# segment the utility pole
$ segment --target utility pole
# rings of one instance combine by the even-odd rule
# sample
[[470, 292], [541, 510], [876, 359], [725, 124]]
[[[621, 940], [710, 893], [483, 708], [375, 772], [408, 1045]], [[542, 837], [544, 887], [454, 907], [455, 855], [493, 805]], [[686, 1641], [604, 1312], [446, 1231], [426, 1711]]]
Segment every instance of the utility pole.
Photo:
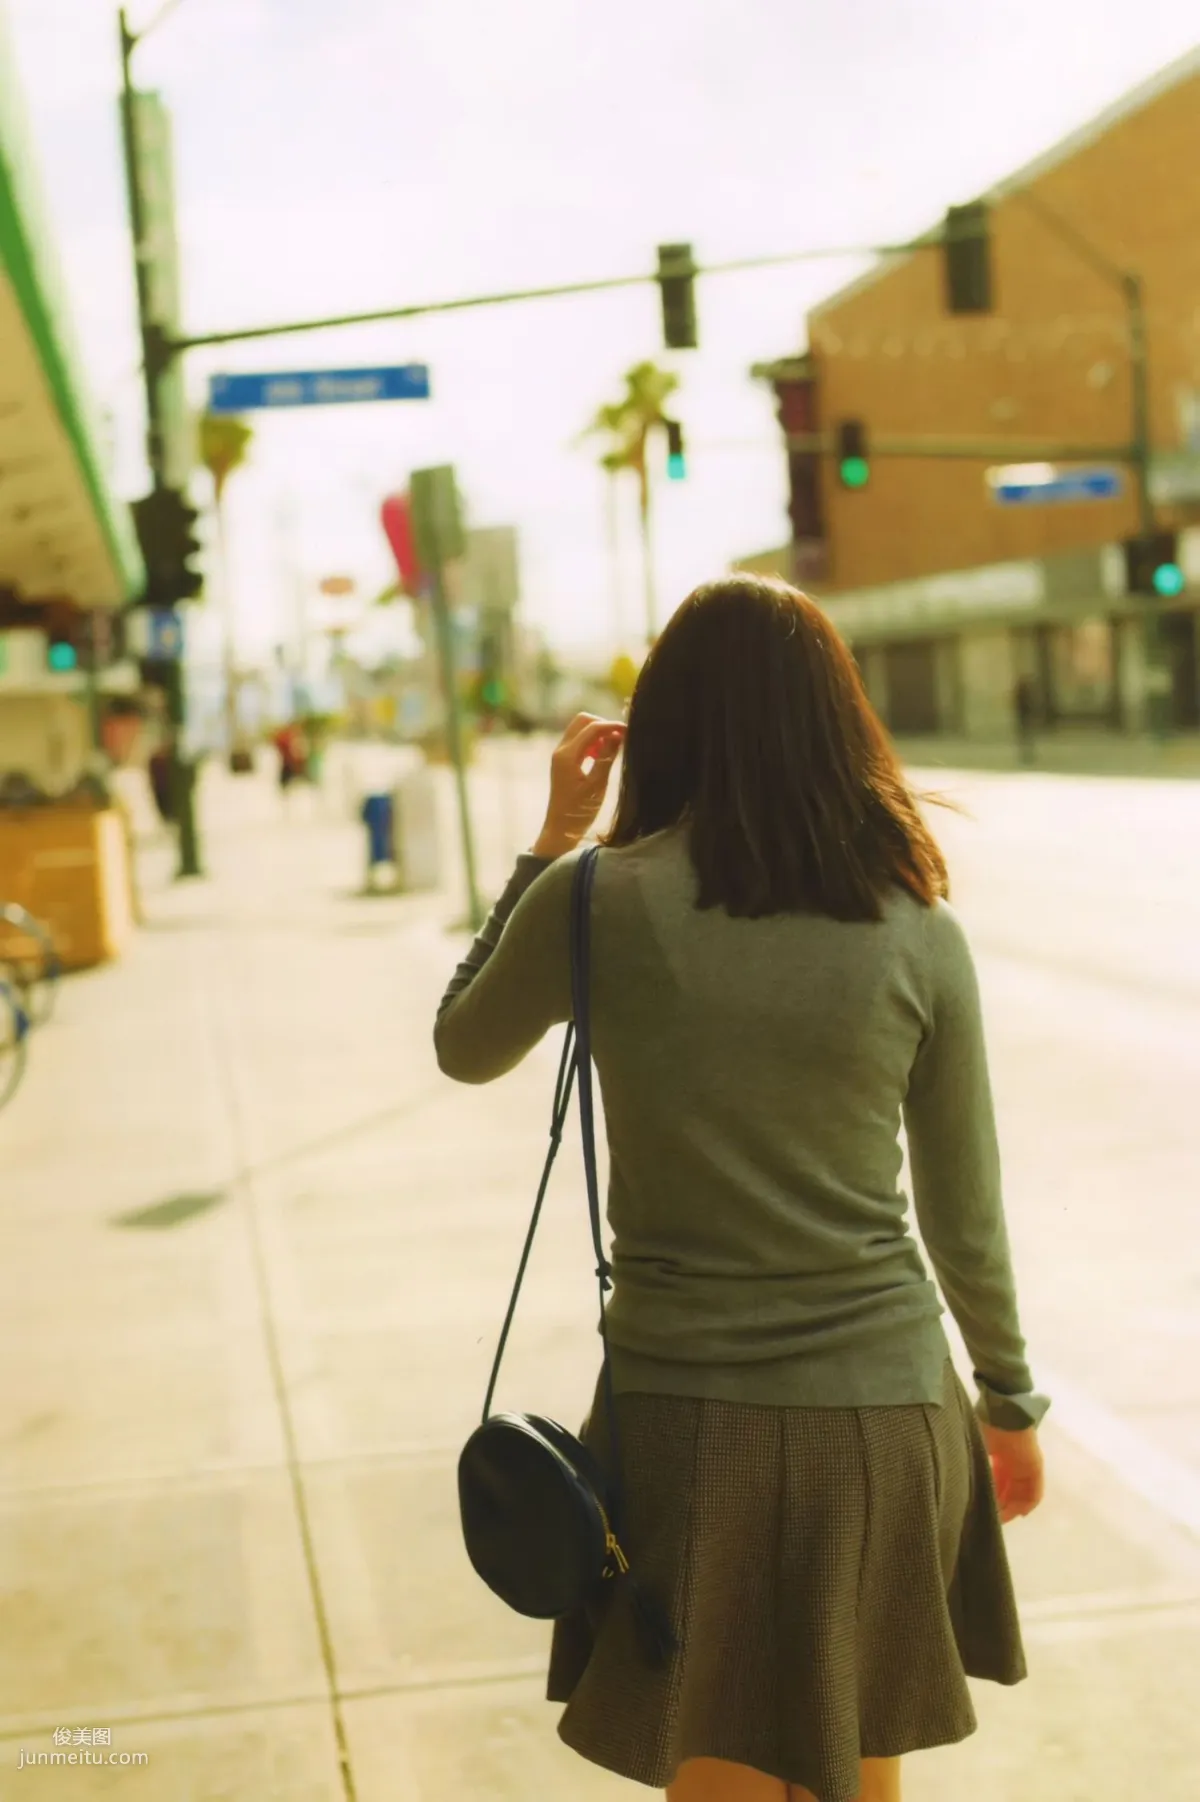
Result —
[[1139, 530], [1144, 536], [1154, 532], [1156, 521], [1150, 485], [1150, 463], [1151, 459], [1147, 343], [1142, 281], [1140, 275], [1127, 271], [1121, 280], [1127, 306], [1131, 347], [1132, 433], [1131, 445], [1139, 514]]
[[[1137, 488], [1140, 533], [1145, 536], [1153, 533], [1157, 524], [1150, 488], [1150, 433], [1147, 341], [1142, 280], [1138, 274], [1128, 271], [1123, 278], [1130, 330], [1134, 469]], [[1165, 658], [1165, 636], [1161, 614], [1156, 603], [1143, 619], [1142, 644], [1148, 682], [1148, 722], [1151, 732], [1160, 743], [1168, 739], [1170, 732], [1170, 677]]]
[[[132, 239], [147, 414], [147, 454], [154, 492], [165, 488], [166, 450], [160, 380], [171, 355], [151, 314], [145, 211], [137, 130], [135, 91], [132, 78], [132, 55], [140, 39], [130, 29], [123, 8], [118, 15], [122, 83], [121, 100], [122, 136]], [[179, 834], [179, 879], [202, 875], [195, 812], [195, 764], [185, 756], [186, 692], [182, 653], [167, 664], [165, 692], [170, 731], [169, 744], [171, 793]]]
[[[1154, 533], [1157, 523], [1150, 482], [1151, 456], [1148, 355], [1143, 283], [1139, 273], [1118, 267], [1067, 220], [1028, 190], [1018, 190], [1015, 196], [1101, 277], [1120, 290], [1125, 303], [1129, 331], [1131, 430], [1128, 458], [1133, 471], [1138, 513], [1138, 531], [1143, 537]], [[1161, 617], [1156, 603], [1143, 615], [1142, 640], [1149, 692], [1148, 723], [1156, 739], [1167, 738], [1168, 722], [1164, 690], [1170, 687], [1163, 661], [1164, 642]]]

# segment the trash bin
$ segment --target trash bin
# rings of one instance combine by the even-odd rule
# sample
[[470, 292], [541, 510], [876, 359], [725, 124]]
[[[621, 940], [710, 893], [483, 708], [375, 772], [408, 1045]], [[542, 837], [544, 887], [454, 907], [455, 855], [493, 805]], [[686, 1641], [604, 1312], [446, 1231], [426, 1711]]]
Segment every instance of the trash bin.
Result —
[[407, 892], [438, 890], [441, 884], [436, 780], [427, 766], [413, 770], [402, 779], [395, 792], [394, 801], [395, 828], [394, 848], [398, 887]]
[[394, 801], [389, 793], [368, 794], [362, 805], [361, 818], [367, 829], [367, 888], [377, 885], [378, 873], [384, 866], [395, 866]]

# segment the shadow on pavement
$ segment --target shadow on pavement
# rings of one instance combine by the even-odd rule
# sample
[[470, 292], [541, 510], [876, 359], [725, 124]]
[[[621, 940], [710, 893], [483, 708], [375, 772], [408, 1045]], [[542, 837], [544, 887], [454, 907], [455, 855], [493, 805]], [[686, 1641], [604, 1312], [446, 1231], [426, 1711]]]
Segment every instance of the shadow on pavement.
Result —
[[110, 1224], [123, 1229], [160, 1230], [173, 1227], [213, 1210], [228, 1200], [228, 1193], [224, 1191], [199, 1194], [183, 1194], [113, 1217]]

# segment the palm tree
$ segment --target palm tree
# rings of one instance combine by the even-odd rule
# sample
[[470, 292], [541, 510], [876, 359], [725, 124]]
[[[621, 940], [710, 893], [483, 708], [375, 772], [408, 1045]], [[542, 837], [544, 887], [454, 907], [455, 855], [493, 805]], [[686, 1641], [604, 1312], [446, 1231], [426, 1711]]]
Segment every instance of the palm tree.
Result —
[[224, 656], [226, 733], [231, 757], [238, 748], [238, 706], [235, 632], [223, 501], [229, 477], [246, 462], [254, 430], [243, 420], [234, 416], [205, 413], [199, 421], [199, 458], [212, 479], [216, 523], [222, 573], [221, 586], [224, 616]]
[[680, 378], [648, 361], [631, 368], [624, 377], [625, 391], [619, 400], [601, 408], [583, 436], [606, 436], [609, 443], [599, 462], [614, 485], [610, 490], [610, 552], [615, 557], [615, 509], [611, 500], [621, 470], [631, 470], [637, 475], [642, 546], [647, 639], [652, 645], [657, 634], [657, 611], [652, 522], [652, 492], [646, 451], [651, 434], [666, 425], [665, 401], [677, 390]]
[[621, 403], [611, 403], [599, 408], [591, 423], [576, 443], [580, 444], [595, 436], [607, 437], [611, 447], [600, 455], [599, 466], [605, 475], [605, 524], [610, 576], [610, 587], [613, 623], [618, 643], [623, 643], [625, 634], [618, 505], [620, 472], [628, 466], [624, 447], [625, 417]]

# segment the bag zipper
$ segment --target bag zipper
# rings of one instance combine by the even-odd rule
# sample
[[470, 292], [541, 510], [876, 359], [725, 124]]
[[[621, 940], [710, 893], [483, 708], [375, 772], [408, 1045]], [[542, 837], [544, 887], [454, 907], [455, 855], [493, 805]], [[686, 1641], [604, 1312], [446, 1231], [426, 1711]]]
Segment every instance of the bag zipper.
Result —
[[[602, 1505], [597, 1502], [605, 1532], [606, 1548], [606, 1567], [603, 1572], [603, 1579], [608, 1580], [618, 1573], [627, 1574], [630, 1568], [629, 1563], [612, 1529], [607, 1515]], [[616, 1570], [611, 1567], [615, 1558]]]

